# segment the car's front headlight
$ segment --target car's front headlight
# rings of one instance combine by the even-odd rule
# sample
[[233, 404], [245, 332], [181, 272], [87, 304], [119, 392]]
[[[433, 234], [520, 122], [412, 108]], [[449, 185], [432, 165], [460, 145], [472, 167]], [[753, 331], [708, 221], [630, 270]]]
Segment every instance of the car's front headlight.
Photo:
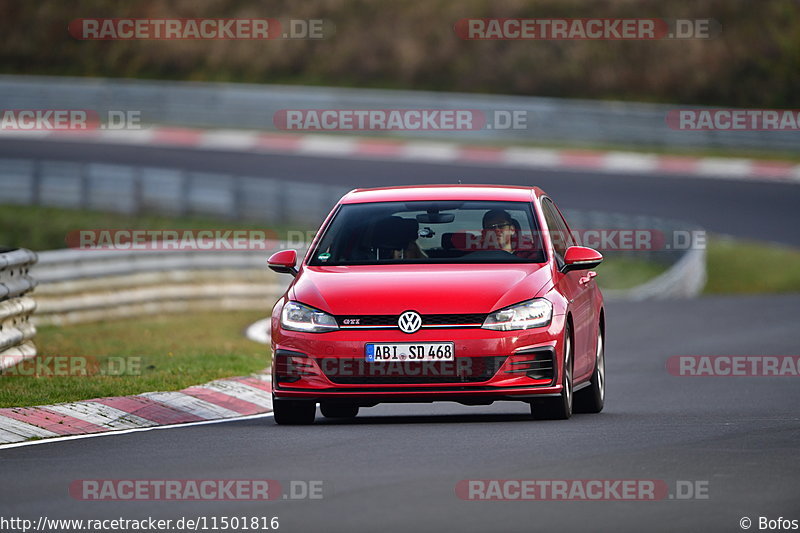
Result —
[[329, 314], [297, 302], [290, 301], [283, 307], [281, 315], [281, 326], [285, 329], [295, 331], [318, 333], [336, 330], [338, 330], [338, 326], [334, 317]]
[[551, 323], [553, 308], [551, 302], [545, 299], [539, 298], [519, 303], [496, 311], [487, 316], [482, 327], [486, 329], [503, 331], [518, 330], [547, 326]]

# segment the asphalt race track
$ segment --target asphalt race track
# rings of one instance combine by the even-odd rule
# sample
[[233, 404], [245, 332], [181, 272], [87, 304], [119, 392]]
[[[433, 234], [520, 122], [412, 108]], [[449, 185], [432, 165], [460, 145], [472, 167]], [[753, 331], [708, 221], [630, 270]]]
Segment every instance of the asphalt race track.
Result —
[[447, 164], [377, 161], [173, 148], [163, 148], [34, 140], [4, 139], [0, 144], [0, 158], [21, 158], [150, 166], [329, 183], [355, 187], [370, 187], [427, 183], [494, 183], [543, 187], [563, 208], [586, 209], [636, 214], [646, 214], [696, 223], [710, 231], [767, 241], [780, 242], [800, 246], [800, 233], [797, 229], [800, 188], [796, 184], [673, 177], [631, 174], [625, 175], [604, 174], [590, 171], [557, 171], [545, 169], [519, 169]]
[[[525, 404], [499, 403], [486, 407], [466, 407], [455, 404], [385, 405], [363, 410], [355, 421], [333, 422], [318, 417], [315, 426], [278, 427], [268, 418], [101, 437], [0, 450], [0, 515], [30, 518], [171, 518], [207, 516], [280, 517], [280, 532], [433, 531], [483, 532], [518, 531], [741, 531], [740, 518], [749, 517], [757, 531], [759, 517], [800, 519], [800, 388], [796, 377], [679, 377], [668, 374], [664, 364], [673, 355], [798, 355], [800, 295], [708, 297], [688, 301], [607, 303], [607, 405], [601, 415], [576, 415], [569, 421], [533, 422]], [[462, 181], [541, 185], [565, 207], [653, 214], [694, 221], [713, 231], [800, 245], [797, 229], [800, 189], [798, 185], [563, 172], [373, 162], [255, 154], [199, 153], [193, 150], [76, 145], [71, 143], [3, 141], [0, 157], [39, 157], [66, 160], [96, 160], [188, 168], [363, 185]], [[290, 480], [323, 481], [323, 499], [262, 502], [95, 502], [74, 500], [67, 491], [71, 482], [82, 479], [278, 479], [286, 489]], [[499, 502], [464, 501], [456, 495], [456, 483], [472, 479], [563, 479], [664, 480], [674, 498], [648, 502], [625, 501]], [[678, 485], [707, 488], [707, 498], [682, 500]]]

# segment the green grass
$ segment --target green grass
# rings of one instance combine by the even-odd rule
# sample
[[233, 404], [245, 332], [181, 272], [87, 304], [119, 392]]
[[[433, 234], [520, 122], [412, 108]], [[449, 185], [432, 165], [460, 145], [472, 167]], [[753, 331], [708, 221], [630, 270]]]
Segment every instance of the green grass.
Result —
[[711, 236], [707, 250], [707, 265], [708, 281], [704, 291], [707, 294], [734, 294], [779, 293], [800, 292], [800, 250], [787, 246]]
[[[800, 249], [783, 245], [736, 239], [709, 234], [706, 253], [707, 283], [704, 289], [704, 294], [772, 294], [800, 292]], [[623, 257], [609, 257], [596, 269], [598, 285], [604, 289], [629, 289], [665, 272], [667, 265]]]
[[[138, 370], [123, 376], [96, 375], [68, 377], [37, 377], [16, 375], [13, 369], [0, 376], [0, 407], [27, 406], [155, 391], [177, 390], [216, 379], [261, 371], [269, 365], [269, 349], [244, 338], [243, 331], [249, 324], [263, 317], [263, 311], [166, 315], [60, 327], [48, 326], [39, 328], [36, 341], [41, 360], [54, 356], [89, 357], [103, 365], [122, 357], [128, 365], [139, 362]], [[707, 251], [708, 283], [705, 294], [800, 292], [800, 250], [789, 247], [710, 236]], [[610, 257], [597, 269], [599, 285], [605, 289], [624, 289], [633, 287], [663, 273], [667, 265], [625, 257]]]
[[[261, 371], [269, 366], [269, 348], [244, 338], [243, 331], [248, 325], [264, 316], [263, 312], [256, 311], [152, 316], [143, 318], [57, 327], [49, 326], [39, 328], [36, 339], [39, 356], [44, 362], [48, 356], [71, 356], [96, 360], [104, 369], [110, 358], [121, 358], [134, 371], [129, 375], [109, 375], [42, 377], [22, 375], [23, 370], [8, 369], [0, 378], [0, 407], [30, 406], [110, 396], [130, 395], [144, 392], [177, 390], [216, 379], [244, 375]], [[139, 371], [134, 365], [138, 362]]]
[[[252, 229], [274, 231], [278, 238], [283, 238], [288, 230], [304, 230], [304, 228], [270, 227], [251, 221], [233, 221], [207, 217], [175, 217], [147, 214], [137, 216], [49, 207], [32, 206], [0, 205], [0, 246], [25, 247], [35, 250], [64, 248], [66, 234], [77, 229], [115, 228], [138, 229]], [[711, 294], [726, 293], [772, 293], [800, 291], [800, 250], [789, 247], [710, 236], [707, 251], [708, 283], [704, 292]], [[604, 289], [624, 289], [633, 287], [662, 273], [666, 269], [664, 265], [635, 258], [609, 256], [598, 269], [598, 283]]]
[[611, 257], [605, 259], [603, 263], [594, 270], [598, 273], [596, 278], [598, 285], [601, 289], [607, 289], [618, 290], [629, 289], [646, 282], [666, 271], [670, 265], [625, 257]]
[[130, 215], [83, 210], [36, 206], [0, 205], [0, 247], [23, 247], [37, 251], [63, 248], [67, 247], [66, 238], [68, 233], [77, 230], [101, 229], [160, 230], [166, 229], [205, 230], [258, 230], [265, 231], [268, 237], [281, 239], [285, 237], [288, 230], [305, 230], [298, 227], [268, 226], [263, 223], [247, 221], [224, 220], [219, 218], [195, 216], [177, 217], [152, 214]]

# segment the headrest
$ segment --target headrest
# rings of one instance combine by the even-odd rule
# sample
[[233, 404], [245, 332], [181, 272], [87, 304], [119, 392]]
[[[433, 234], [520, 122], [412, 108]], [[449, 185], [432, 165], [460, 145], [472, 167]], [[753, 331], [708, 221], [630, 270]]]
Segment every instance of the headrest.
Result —
[[419, 222], [415, 219], [407, 219], [396, 216], [391, 216], [379, 220], [375, 223], [372, 239], [372, 246], [377, 248], [404, 249], [413, 241], [417, 239], [419, 228]]

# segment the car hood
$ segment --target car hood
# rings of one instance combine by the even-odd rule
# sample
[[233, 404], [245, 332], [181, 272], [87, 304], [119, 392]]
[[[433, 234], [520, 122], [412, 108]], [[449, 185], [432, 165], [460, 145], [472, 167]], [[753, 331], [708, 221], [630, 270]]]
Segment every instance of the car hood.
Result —
[[423, 314], [467, 313], [486, 313], [534, 297], [551, 277], [547, 264], [523, 264], [451, 265], [392, 265], [304, 267], [289, 293], [290, 298], [335, 315], [399, 314], [407, 310], [414, 310]]

